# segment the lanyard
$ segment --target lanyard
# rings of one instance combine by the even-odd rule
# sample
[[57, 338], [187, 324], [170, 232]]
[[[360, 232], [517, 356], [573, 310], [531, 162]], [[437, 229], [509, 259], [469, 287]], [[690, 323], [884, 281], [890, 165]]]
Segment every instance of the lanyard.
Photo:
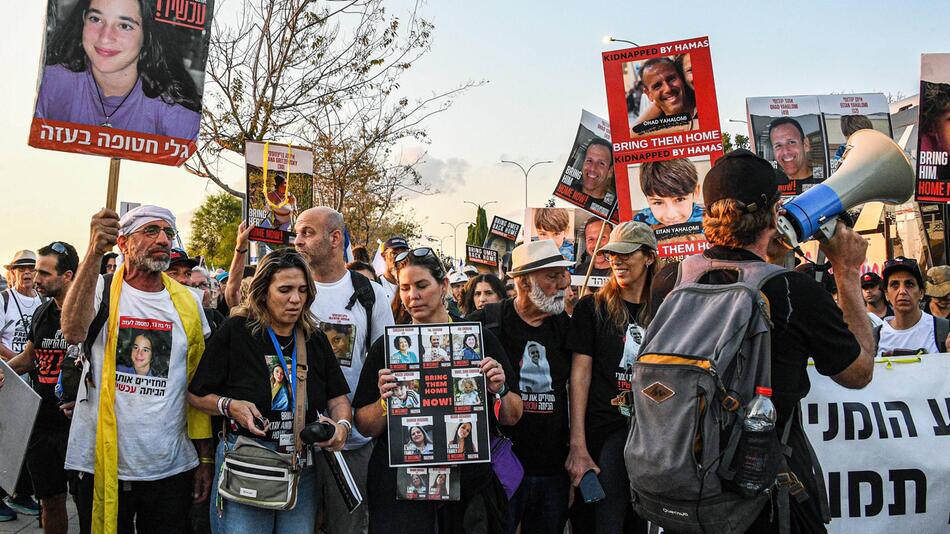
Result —
[[291, 410], [293, 411], [295, 404], [294, 396], [296, 391], [294, 385], [297, 369], [297, 351], [295, 333], [294, 334], [294, 346], [291, 358], [292, 366], [291, 370], [287, 372], [287, 365], [279, 343], [273, 330], [269, 326], [267, 330], [272, 342], [283, 370], [284, 370], [290, 385], [289, 389]]

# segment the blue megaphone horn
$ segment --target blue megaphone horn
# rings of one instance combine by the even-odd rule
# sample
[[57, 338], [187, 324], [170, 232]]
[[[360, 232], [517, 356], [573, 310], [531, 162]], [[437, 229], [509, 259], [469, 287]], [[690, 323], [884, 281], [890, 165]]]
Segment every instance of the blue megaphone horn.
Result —
[[816, 237], [821, 240], [833, 238], [838, 215], [853, 207], [872, 201], [879, 201], [889, 204], [901, 204], [910, 199], [914, 191], [915, 175], [913, 167], [901, 148], [887, 135], [872, 129], [863, 129], [849, 136], [839, 169], [824, 182], [814, 186], [795, 198], [784, 204], [785, 214], [778, 218], [777, 228], [784, 240], [793, 248]]

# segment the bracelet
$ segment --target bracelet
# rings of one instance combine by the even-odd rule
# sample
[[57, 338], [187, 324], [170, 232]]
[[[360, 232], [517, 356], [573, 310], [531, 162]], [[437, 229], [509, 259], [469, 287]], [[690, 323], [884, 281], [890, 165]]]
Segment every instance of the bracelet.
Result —
[[510, 390], [507, 385], [507, 383], [503, 383], [502, 387], [499, 390], [496, 394], [500, 399], [510, 392]]
[[247, 253], [249, 249], [250, 248], [246, 248], [242, 250], [240, 249], [235, 249], [235, 252], [241, 254]]
[[383, 411], [383, 415], [387, 415], [388, 413], [388, 405], [386, 399], [381, 397], [380, 400], [380, 407], [381, 405]]
[[344, 426], [346, 429], [347, 435], [351, 434], [352, 429], [352, 425], [350, 421], [344, 418], [337, 421], [337, 424]]
[[215, 460], [212, 458], [204, 457], [200, 457], [199, 460], [201, 464], [214, 464]]
[[223, 403], [226, 398], [227, 397], [220, 396], [216, 402], [217, 410], [220, 415], [224, 416], [225, 414], [223, 410]]
[[230, 412], [230, 406], [233, 400], [232, 398], [226, 398], [223, 404], [223, 408], [222, 415], [229, 418], [231, 417]]

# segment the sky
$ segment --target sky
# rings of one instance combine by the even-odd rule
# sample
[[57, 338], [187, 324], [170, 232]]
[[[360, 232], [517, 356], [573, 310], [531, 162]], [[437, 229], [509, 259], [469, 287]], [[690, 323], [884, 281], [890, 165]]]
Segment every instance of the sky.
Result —
[[[452, 224], [474, 219], [475, 208], [463, 201], [487, 204], [488, 214], [521, 220], [524, 201], [524, 176], [516, 167], [498, 163], [504, 158], [524, 163], [553, 160], [532, 170], [527, 203], [542, 206], [550, 197], [573, 142], [582, 108], [602, 117], [608, 116], [600, 52], [627, 47], [620, 43], [603, 44], [604, 34], [646, 45], [703, 36], [709, 36], [722, 130], [747, 134], [746, 125], [728, 120], [745, 120], [745, 97], [875, 91], [909, 96], [917, 92], [921, 52], [950, 52], [946, 34], [950, 2], [904, 1], [897, 10], [891, 1], [759, 3], [736, 9], [734, 3], [684, 2], [638, 2], [484, 1], [476, 4], [433, 0], [421, 6], [421, 14], [436, 25], [431, 51], [407, 71], [400, 90], [409, 98], [423, 97], [470, 80], [487, 82], [456, 98], [452, 108], [426, 122], [430, 144], [404, 143], [401, 150], [426, 153], [420, 172], [438, 193], [407, 202], [427, 235], [443, 239], [448, 253], [452, 246]], [[7, 264], [17, 249], [36, 249], [56, 239], [74, 244], [82, 255], [88, 242], [90, 216], [104, 205], [109, 161], [105, 158], [34, 149], [26, 145], [37, 83], [45, 8], [42, 0], [19, 2], [14, 22], [0, 36], [0, 61], [8, 75], [0, 88], [7, 104], [0, 109], [0, 260]], [[206, 195], [219, 191], [215, 185], [174, 167], [124, 161], [122, 165], [119, 200], [164, 205], [176, 213], [183, 236], [187, 241], [189, 220]], [[232, 185], [244, 189], [240, 166], [224, 164], [222, 169]], [[407, 15], [410, 0], [385, 1], [389, 13]], [[223, 13], [238, 6], [238, 0], [219, 2]], [[460, 241], [464, 241], [464, 225], [459, 228]]]

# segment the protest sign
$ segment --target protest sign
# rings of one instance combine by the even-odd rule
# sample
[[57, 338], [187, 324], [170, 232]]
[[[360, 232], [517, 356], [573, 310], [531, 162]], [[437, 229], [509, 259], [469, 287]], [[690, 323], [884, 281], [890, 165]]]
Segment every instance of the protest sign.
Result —
[[514, 248], [518, 238], [522, 225], [518, 223], [495, 215], [492, 220], [488, 235], [486, 237], [482, 247], [493, 249], [498, 252], [499, 264], [499, 273], [509, 268], [510, 264], [510, 253]]
[[918, 135], [917, 180], [915, 191], [915, 200], [922, 202], [931, 202], [946, 203], [950, 202], [950, 160], [947, 155], [950, 151], [950, 122], [946, 119], [950, 111], [950, 54], [921, 54], [921, 72]]
[[[5, 376], [4, 385], [0, 390], [0, 405], [8, 408], [0, 412], [0, 448], [3, 452], [0, 456], [0, 487], [12, 495], [15, 493], [15, 486], [21, 469], [35, 419], [41, 403], [41, 397], [1, 359], [0, 366]], [[8, 407], [16, 407], [15, 410]]]
[[[579, 275], [586, 275], [594, 253], [595, 248], [604, 246], [608, 243], [610, 233], [614, 225], [583, 210], [575, 210], [574, 235], [577, 254], [576, 262], [577, 266], [573, 269], [573, 273]], [[595, 259], [592, 273], [594, 278], [609, 274], [609, 264], [602, 253]], [[594, 287], [601, 287], [591, 284], [587, 285]], [[598, 237], [601, 237], [598, 245]], [[584, 285], [576, 284], [571, 285]]]
[[[100, 155], [177, 166], [183, 164], [195, 151], [202, 110], [203, 85], [212, 17], [212, 3], [201, 0], [145, 0], [138, 2], [106, 2], [91, 10], [89, 0], [48, 0], [42, 58], [34, 113], [28, 143], [37, 148]], [[121, 22], [129, 27], [108, 46], [98, 35]], [[117, 72], [133, 76], [116, 77]]]
[[883, 93], [870, 93], [868, 94], [852, 94], [818, 95], [819, 107], [823, 118], [826, 144], [826, 156], [829, 163], [828, 175], [833, 174], [837, 169], [843, 155], [848, 137], [856, 131], [863, 129], [874, 129], [892, 138], [892, 132], [888, 101]]
[[416, 467], [400, 468], [396, 470], [397, 499], [404, 500], [419, 500], [456, 501], [460, 500], [460, 482], [457, 469], [452, 469], [447, 466], [442, 467]]
[[580, 124], [570, 153], [553, 195], [590, 212], [602, 218], [617, 221], [616, 208], [617, 203], [609, 125], [607, 121], [582, 109]]
[[468, 262], [480, 266], [485, 266], [491, 271], [497, 271], [499, 262], [498, 252], [494, 249], [475, 246], [473, 245], [466, 245], [466, 257]]
[[809, 366], [810, 393], [801, 403], [803, 425], [824, 471], [832, 521], [828, 528], [829, 533], [859, 532], [866, 534], [901, 532], [946, 532], [950, 510], [950, 457], [937, 452], [946, 450], [950, 439], [950, 354], [935, 354], [875, 364], [873, 381], [863, 389], [844, 389]]
[[[706, 248], [700, 225], [669, 227], [687, 224], [697, 211], [700, 218], [702, 211], [698, 193], [673, 194], [675, 190], [663, 187], [645, 192], [641, 185], [642, 165], [649, 163], [672, 160], [686, 162], [702, 161], [705, 169], [722, 154], [722, 142], [708, 37], [690, 39], [602, 53], [610, 120], [620, 221], [632, 220], [640, 211], [643, 221], [657, 220], [652, 225], [659, 229], [667, 229], [659, 251], [660, 257], [681, 256], [698, 253]], [[676, 224], [665, 224], [647, 211], [646, 199], [651, 193], [670, 202], [691, 203], [694, 207], [682, 223], [678, 217], [668, 221]], [[705, 172], [697, 172], [696, 184], [700, 184]]]
[[254, 227], [250, 235], [250, 240], [274, 244], [287, 244], [291, 241], [296, 215], [313, 206], [313, 156], [309, 148], [247, 141], [245, 145], [247, 210], [245, 217], [249, 226]]
[[826, 144], [817, 96], [787, 96], [783, 97], [758, 97], [746, 99], [750, 138], [756, 154], [769, 161], [788, 176], [790, 182], [779, 186], [781, 194], [787, 196], [798, 195], [815, 184], [823, 182], [827, 176]]
[[485, 378], [479, 367], [483, 347], [480, 323], [447, 323], [409, 326], [390, 326], [386, 328], [385, 340], [387, 368], [393, 370], [398, 386], [388, 401], [387, 419], [390, 467], [401, 467], [490, 462], [488, 409], [490, 397]]
[[561, 208], [527, 208], [525, 223], [525, 242], [549, 239], [553, 240], [563, 257], [570, 261], [575, 261], [577, 257], [577, 242], [576, 231], [578, 227], [576, 223], [579, 217], [584, 221], [588, 216], [581, 209]]

